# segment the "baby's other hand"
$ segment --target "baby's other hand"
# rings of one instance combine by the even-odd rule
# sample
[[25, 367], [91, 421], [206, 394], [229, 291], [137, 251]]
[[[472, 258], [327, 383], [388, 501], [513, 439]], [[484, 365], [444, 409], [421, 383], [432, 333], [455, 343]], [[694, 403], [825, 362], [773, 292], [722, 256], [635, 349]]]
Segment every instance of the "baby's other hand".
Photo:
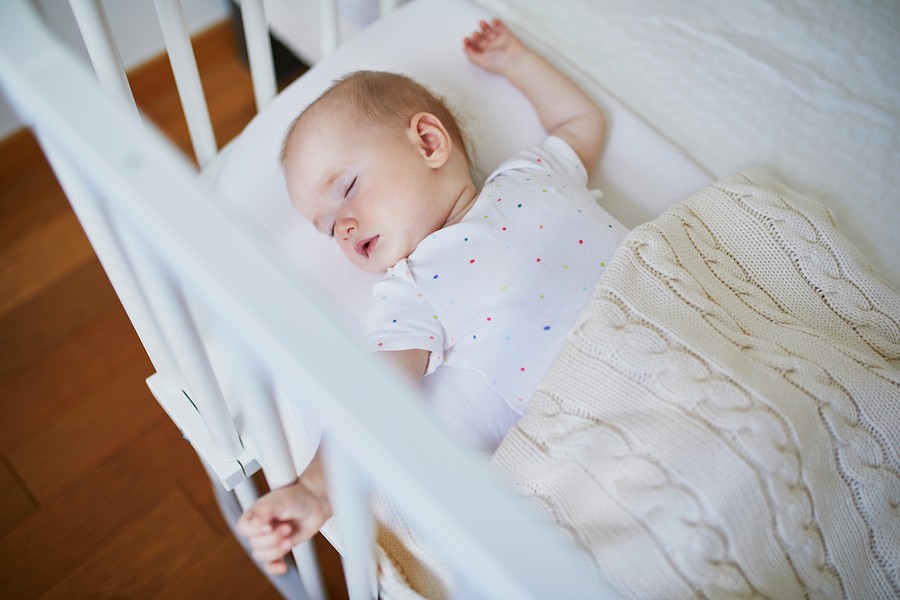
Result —
[[247, 538], [254, 558], [262, 564], [270, 574], [279, 575], [288, 571], [284, 558], [295, 546], [311, 538], [331, 515], [331, 509], [327, 500], [318, 497], [300, 483], [296, 483], [269, 493], [261, 498], [237, 520], [236, 528], [239, 534]]
[[512, 65], [527, 52], [527, 48], [513, 35], [499, 19], [494, 19], [491, 24], [485, 21], [480, 21], [480, 29], [464, 39], [464, 50], [470, 62], [491, 73], [504, 75]]

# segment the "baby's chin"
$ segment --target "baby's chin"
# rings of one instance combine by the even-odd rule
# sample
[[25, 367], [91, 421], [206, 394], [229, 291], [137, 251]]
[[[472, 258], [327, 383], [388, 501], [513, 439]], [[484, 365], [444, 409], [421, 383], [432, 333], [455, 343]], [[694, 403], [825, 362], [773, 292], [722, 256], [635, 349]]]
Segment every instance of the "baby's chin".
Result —
[[405, 257], [401, 257], [394, 260], [390, 258], [386, 258], [379, 256], [374, 256], [367, 259], [361, 259], [354, 257], [348, 257], [353, 265], [357, 268], [366, 272], [382, 274], [386, 273], [388, 269], [392, 267]]
[[367, 272], [383, 274], [387, 272], [387, 270], [391, 265], [385, 266], [381, 264], [376, 264], [373, 262], [368, 262], [362, 265], [358, 264], [356, 266], [362, 270]]
[[357, 254], [351, 248], [344, 248], [345, 255], [355, 267], [367, 272], [383, 274], [389, 269], [408, 257], [415, 248], [414, 245], [411, 250], [406, 246], [395, 244], [390, 247], [382, 237], [379, 241], [380, 247], [376, 246], [375, 251], [369, 256], [364, 258]]

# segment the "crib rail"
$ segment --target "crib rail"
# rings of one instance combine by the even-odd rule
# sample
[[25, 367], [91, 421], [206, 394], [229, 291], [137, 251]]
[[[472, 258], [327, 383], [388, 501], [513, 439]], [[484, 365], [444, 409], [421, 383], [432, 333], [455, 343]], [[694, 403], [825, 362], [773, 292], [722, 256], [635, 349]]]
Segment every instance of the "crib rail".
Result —
[[[136, 328], [165, 387], [186, 395], [209, 428], [211, 442], [223, 460], [244, 464], [258, 459], [272, 487], [284, 485], [296, 476], [275, 398], [282, 397], [316, 416], [328, 431], [327, 463], [343, 544], [349, 588], [354, 599], [375, 596], [372, 550], [373, 522], [367, 499], [374, 483], [386, 491], [458, 569], [468, 588], [494, 598], [600, 598], [608, 591], [557, 533], [538, 521], [468, 453], [457, 447], [404, 382], [362, 352], [352, 337], [313, 290], [307, 289], [235, 217], [223, 211], [199, 184], [196, 171], [156, 132], [142, 125], [125, 104], [102, 93], [92, 74], [52, 38], [27, 0], [14, 0], [0, 8], [0, 82], [14, 109], [34, 130]], [[243, 419], [237, 426], [231, 419], [218, 374], [211, 367], [205, 339], [210, 335], [219, 340], [232, 389]]]

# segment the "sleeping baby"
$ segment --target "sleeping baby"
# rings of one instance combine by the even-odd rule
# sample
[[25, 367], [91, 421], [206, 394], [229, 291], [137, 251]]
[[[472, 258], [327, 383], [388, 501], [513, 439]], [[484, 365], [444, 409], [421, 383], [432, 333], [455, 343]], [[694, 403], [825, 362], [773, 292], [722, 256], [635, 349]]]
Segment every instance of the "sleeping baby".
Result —
[[[333, 237], [350, 261], [360, 269], [386, 274], [373, 290], [374, 302], [366, 336], [372, 349], [392, 361], [415, 382], [427, 382], [434, 371], [450, 374], [441, 384], [452, 383], [454, 396], [463, 397], [501, 436], [525, 410], [528, 399], [558, 353], [602, 271], [627, 231], [598, 205], [587, 184], [591, 169], [597, 164], [604, 145], [605, 120], [601, 111], [579, 87], [523, 43], [496, 19], [464, 39], [464, 51], [471, 62], [489, 73], [503, 76], [531, 101], [548, 136], [542, 145], [523, 152], [501, 164], [478, 189], [470, 174], [470, 161], [459, 126], [443, 102], [419, 84], [402, 75], [378, 72], [356, 72], [338, 81], [295, 120], [285, 139], [282, 160], [288, 191], [294, 207], [323, 234]], [[297, 544], [312, 537], [332, 514], [319, 452], [296, 482], [263, 497], [238, 520], [238, 531], [248, 539], [254, 555], [273, 575], [285, 572], [284, 556]]]

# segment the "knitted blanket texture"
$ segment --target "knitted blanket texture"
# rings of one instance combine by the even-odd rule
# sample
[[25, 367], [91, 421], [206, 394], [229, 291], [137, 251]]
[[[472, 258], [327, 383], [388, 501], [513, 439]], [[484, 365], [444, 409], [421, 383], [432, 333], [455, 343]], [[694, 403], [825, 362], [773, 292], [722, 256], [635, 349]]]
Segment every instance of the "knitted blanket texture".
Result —
[[[829, 214], [818, 201], [784, 187], [764, 173], [748, 172], [718, 182], [631, 232], [607, 267], [585, 311], [517, 426], [509, 432], [492, 460], [492, 466], [541, 516], [555, 524], [623, 596], [634, 598], [753, 597], [788, 598], [900, 598], [900, 296], [867, 268], [861, 254], [838, 233]], [[393, 598], [417, 591], [428, 598], [455, 594], [453, 573], [409, 527], [382, 513], [380, 544], [382, 583]]]

